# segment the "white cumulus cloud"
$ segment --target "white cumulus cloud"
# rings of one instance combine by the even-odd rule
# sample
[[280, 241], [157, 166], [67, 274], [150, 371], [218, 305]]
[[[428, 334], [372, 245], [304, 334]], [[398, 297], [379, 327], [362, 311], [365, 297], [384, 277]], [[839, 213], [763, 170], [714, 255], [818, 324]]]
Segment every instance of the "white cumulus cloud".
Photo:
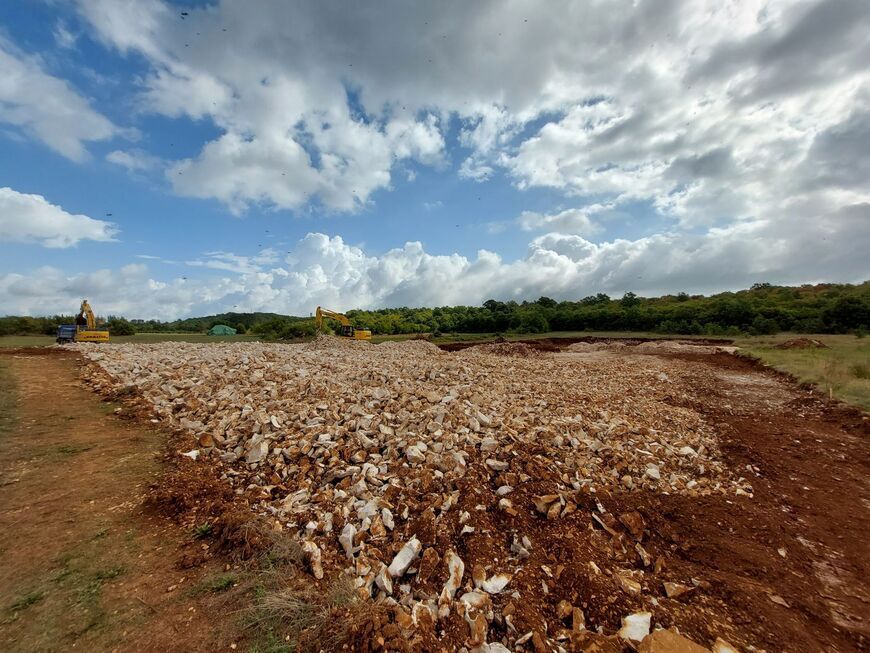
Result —
[[41, 140], [45, 145], [73, 161], [81, 161], [87, 158], [86, 142], [110, 139], [122, 132], [112, 122], [92, 107], [68, 82], [45, 72], [39, 59], [20, 52], [0, 35], [0, 123], [5, 122], [23, 130]]
[[21, 193], [4, 186], [0, 191], [0, 241], [23, 242], [34, 242], [49, 248], [64, 248], [74, 246], [83, 240], [104, 241], [114, 241], [117, 230], [112, 223], [91, 218], [85, 215], [68, 213], [59, 206], [50, 203], [42, 195]]
[[117, 273], [108, 271], [68, 275], [52, 267], [29, 273], [0, 275], [0, 303], [8, 312], [42, 314], [65, 310], [81, 296], [89, 297], [101, 311], [135, 317], [168, 319], [230, 311], [271, 311], [306, 316], [319, 304], [338, 309], [479, 304], [490, 298], [502, 300], [533, 300], [542, 295], [572, 300], [603, 291], [618, 296], [628, 290], [652, 296], [677, 290], [710, 293], [763, 281], [782, 284], [825, 281], [858, 282], [870, 278], [870, 231], [862, 227], [870, 221], [870, 204], [851, 205], [820, 220], [815, 217], [819, 207], [798, 203], [790, 207], [790, 221], [748, 220], [726, 227], [711, 228], [691, 236], [675, 232], [595, 243], [577, 234], [547, 233], [532, 239], [523, 258], [507, 262], [491, 251], [480, 250], [475, 257], [428, 254], [421, 242], [411, 242], [375, 256], [337, 236], [309, 232], [282, 260], [271, 250], [252, 256], [214, 251], [188, 264], [232, 275], [155, 280], [143, 265], [128, 266]]

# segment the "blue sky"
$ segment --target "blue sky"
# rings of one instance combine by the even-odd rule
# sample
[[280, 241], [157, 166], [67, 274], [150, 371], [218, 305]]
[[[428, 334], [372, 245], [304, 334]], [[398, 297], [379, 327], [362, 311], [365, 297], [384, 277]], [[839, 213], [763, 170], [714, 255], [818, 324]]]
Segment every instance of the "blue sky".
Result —
[[318, 303], [338, 308], [477, 303], [487, 299], [578, 298], [598, 292], [710, 292], [768, 282], [860, 281], [870, 276], [870, 82], [870, 7], [859, 1], [691, 3], [655, 0], [582, 10], [572, 3], [486, 2], [419, 7], [394, 1], [348, 7], [343, 3], [174, 3], [157, 0], [81, 0], [67, 3], [11, 0], [0, 5], [0, 127], [0, 314], [71, 312], [86, 295], [100, 312], [167, 319], [230, 309], [309, 313]]

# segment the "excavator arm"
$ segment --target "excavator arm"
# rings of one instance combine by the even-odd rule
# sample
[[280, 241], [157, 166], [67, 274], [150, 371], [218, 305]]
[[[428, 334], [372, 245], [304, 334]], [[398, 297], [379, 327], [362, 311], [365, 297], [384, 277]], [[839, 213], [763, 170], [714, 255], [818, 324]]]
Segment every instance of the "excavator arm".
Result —
[[358, 339], [371, 339], [371, 332], [367, 330], [355, 329], [351, 324], [350, 320], [343, 314], [319, 307], [318, 305], [315, 315], [315, 325], [318, 332], [322, 331], [323, 319], [324, 317], [333, 319], [337, 321], [342, 325], [341, 332], [342, 336]]
[[350, 320], [344, 315], [327, 309], [323, 309], [318, 306], [316, 312], [316, 328], [319, 332], [322, 328], [323, 317], [325, 317], [334, 319], [340, 322], [344, 326], [350, 326]]
[[80, 311], [76, 318], [76, 324], [86, 325], [87, 330], [93, 330], [96, 326], [95, 316], [87, 300], [86, 299], [81, 302]]

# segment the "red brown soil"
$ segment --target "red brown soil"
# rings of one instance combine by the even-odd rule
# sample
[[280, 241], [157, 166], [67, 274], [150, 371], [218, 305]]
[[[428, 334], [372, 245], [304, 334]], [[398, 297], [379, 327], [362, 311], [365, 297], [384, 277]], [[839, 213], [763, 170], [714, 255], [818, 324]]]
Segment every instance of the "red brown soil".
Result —
[[77, 356], [52, 347], [0, 351], [0, 362], [12, 380], [11, 423], [0, 431], [0, 634], [0, 651], [207, 651], [227, 648], [237, 635], [234, 617], [226, 615], [225, 596], [190, 591], [213, 574], [223, 571], [223, 565], [185, 530], [145, 507], [150, 486], [161, 478], [160, 458], [167, 438], [150, 424], [140, 425], [115, 412], [116, 405], [101, 402], [78, 378], [79, 362]]
[[[870, 531], [870, 442], [870, 420], [862, 411], [828, 400], [811, 389], [801, 388], [781, 374], [766, 370], [753, 361], [725, 354], [710, 356], [681, 355], [676, 358], [715, 368], [715, 381], [704, 389], [710, 399], [697, 407], [713, 422], [723, 425], [723, 449], [735, 468], [755, 467], [759, 475], [753, 475], [754, 499], [725, 501], [721, 499], [690, 500], [680, 497], [661, 497], [646, 506], [661, 538], [676, 547], [677, 566], [693, 574], [700, 574], [712, 584], [711, 593], [729, 606], [729, 616], [754, 642], [774, 651], [866, 651], [870, 634], [870, 593], [867, 588], [868, 566], [867, 536]], [[790, 608], [775, 603], [770, 596], [782, 597]], [[777, 552], [784, 548], [785, 559]]]

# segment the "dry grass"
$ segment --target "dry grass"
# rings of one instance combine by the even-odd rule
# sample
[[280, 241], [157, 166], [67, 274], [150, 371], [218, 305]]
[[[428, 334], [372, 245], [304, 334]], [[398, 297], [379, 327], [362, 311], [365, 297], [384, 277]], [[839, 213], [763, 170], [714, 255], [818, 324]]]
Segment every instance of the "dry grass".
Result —
[[250, 627], [255, 628], [263, 639], [287, 643], [289, 649], [295, 651], [336, 651], [345, 649], [353, 640], [355, 634], [383, 608], [378, 604], [362, 598], [356, 591], [349, 577], [342, 575], [330, 582], [325, 589], [313, 588], [309, 578], [292, 577], [288, 578], [278, 567], [260, 573], [260, 583], [257, 587], [255, 603], [246, 616]]
[[298, 540], [285, 532], [273, 530], [267, 520], [248, 514], [243, 522], [241, 513], [232, 512], [217, 520], [210, 536], [216, 538], [218, 548], [223, 549], [237, 562], [236, 572], [214, 578], [217, 589], [210, 584], [205, 588], [212, 593], [232, 588], [236, 597], [244, 596], [244, 606], [236, 613], [249, 635], [253, 651], [260, 653], [284, 653], [304, 651], [335, 651], [344, 649], [353, 642], [354, 634], [382, 608], [370, 600], [364, 600], [356, 591], [349, 577], [341, 575], [316, 587], [310, 575], [301, 571], [305, 567], [303, 551]]
[[825, 392], [848, 403], [870, 410], [870, 338], [859, 338], [853, 335], [816, 335], [808, 336], [823, 342], [828, 348], [800, 349], [778, 349], [776, 345], [794, 336], [793, 334], [781, 334], [777, 336], [744, 339], [737, 343], [748, 353], [777, 369], [791, 374], [801, 380], [815, 385]]

